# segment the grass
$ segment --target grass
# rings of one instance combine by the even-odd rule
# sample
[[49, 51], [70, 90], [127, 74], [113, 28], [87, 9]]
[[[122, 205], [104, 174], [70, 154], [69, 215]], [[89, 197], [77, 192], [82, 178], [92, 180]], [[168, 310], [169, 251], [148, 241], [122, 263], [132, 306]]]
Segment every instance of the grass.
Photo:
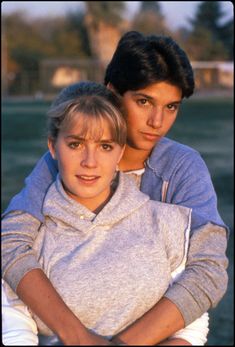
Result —
[[[231, 234], [227, 253], [230, 260], [229, 273], [229, 284], [227, 293], [216, 308], [210, 311], [210, 331], [207, 345], [233, 345], [233, 238], [233, 161], [233, 99], [214, 99], [198, 99], [186, 100], [183, 104], [176, 122], [168, 137], [193, 147], [199, 151], [207, 164], [218, 196], [218, 207], [222, 217], [231, 230]], [[45, 116], [50, 103], [46, 101], [18, 102], [6, 102], [2, 102], [2, 211], [7, 205], [11, 197], [21, 189], [25, 178], [31, 171], [37, 161], [47, 148], [46, 143]]]

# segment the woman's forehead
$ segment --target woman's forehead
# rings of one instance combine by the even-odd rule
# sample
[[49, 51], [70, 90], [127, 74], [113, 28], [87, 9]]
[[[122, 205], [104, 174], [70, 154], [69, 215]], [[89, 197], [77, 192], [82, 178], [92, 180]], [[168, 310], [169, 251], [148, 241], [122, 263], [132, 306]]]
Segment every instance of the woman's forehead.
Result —
[[109, 139], [112, 137], [111, 134], [111, 127], [107, 119], [102, 118], [98, 117], [89, 117], [88, 115], [80, 114], [73, 118], [73, 119], [70, 123], [67, 128], [67, 132], [73, 133], [83, 138], [96, 140], [104, 137]]

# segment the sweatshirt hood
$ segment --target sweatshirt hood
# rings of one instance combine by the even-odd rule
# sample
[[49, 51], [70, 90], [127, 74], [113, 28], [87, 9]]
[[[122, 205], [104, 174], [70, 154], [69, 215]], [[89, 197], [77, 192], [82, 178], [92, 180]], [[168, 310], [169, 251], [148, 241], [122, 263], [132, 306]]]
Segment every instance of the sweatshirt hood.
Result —
[[59, 174], [58, 173], [56, 181], [50, 187], [45, 198], [43, 206], [43, 213], [45, 217], [48, 216], [52, 219], [55, 219], [60, 222], [79, 231], [86, 232], [99, 226], [106, 227], [110, 227], [140, 208], [150, 199], [149, 196], [141, 192], [138, 188], [133, 178], [124, 173], [120, 172], [118, 178], [119, 180], [117, 188], [110, 200], [97, 215], [78, 202], [69, 197], [65, 191], [62, 185]]

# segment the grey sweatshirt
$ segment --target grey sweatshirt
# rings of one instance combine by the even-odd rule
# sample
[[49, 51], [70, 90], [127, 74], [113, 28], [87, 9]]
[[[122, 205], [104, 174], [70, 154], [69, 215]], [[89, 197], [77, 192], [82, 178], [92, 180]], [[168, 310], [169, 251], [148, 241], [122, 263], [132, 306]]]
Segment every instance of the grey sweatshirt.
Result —
[[[190, 244], [186, 267], [184, 272], [173, 286], [168, 289], [164, 296], [171, 300], [179, 309], [184, 319], [186, 326], [192, 322], [210, 308], [215, 307], [221, 299], [226, 291], [228, 282], [228, 276], [227, 272], [228, 260], [226, 253], [228, 230], [219, 216], [216, 196], [208, 169], [198, 152], [187, 146], [163, 137], [155, 147], [146, 163], [145, 171], [141, 180], [140, 190], [149, 196], [153, 200], [166, 202], [171, 204], [182, 205], [192, 209]], [[14, 289], [25, 274], [32, 269], [40, 267], [32, 250], [32, 245], [44, 216], [42, 210], [43, 202], [48, 188], [55, 179], [58, 172], [57, 162], [53, 159], [48, 151], [38, 162], [34, 169], [26, 179], [24, 188], [13, 198], [4, 214], [4, 221], [2, 231], [2, 276]], [[20, 232], [20, 240], [17, 233], [24, 228], [24, 233]]]
[[[41, 224], [35, 241], [32, 246], [32, 254], [36, 254], [42, 268], [66, 303], [82, 322], [87, 327], [99, 334], [108, 337], [113, 336], [140, 317], [159, 301], [168, 287], [171, 279], [171, 274], [180, 264], [185, 254], [186, 235], [189, 234], [191, 210], [184, 207], [152, 201], [144, 193], [140, 192], [131, 178], [121, 172], [118, 188], [109, 202], [97, 216], [90, 211], [67, 196], [58, 177], [55, 183], [51, 185], [44, 201], [43, 210], [45, 222]], [[49, 335], [53, 333], [34, 315], [40, 334]], [[16, 303], [18, 299], [15, 293], [9, 287], [7, 292], [9, 299]], [[24, 234], [24, 227], [18, 232]]]

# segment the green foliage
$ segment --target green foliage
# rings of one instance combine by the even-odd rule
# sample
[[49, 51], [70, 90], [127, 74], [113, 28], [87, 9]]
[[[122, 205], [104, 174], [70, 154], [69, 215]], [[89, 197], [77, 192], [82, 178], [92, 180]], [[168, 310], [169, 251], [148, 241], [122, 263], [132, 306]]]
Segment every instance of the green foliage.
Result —
[[7, 48], [9, 56], [14, 60], [15, 60], [22, 70], [30, 69], [34, 70], [37, 69], [38, 64], [39, 60], [43, 57], [43, 53], [42, 46], [44, 47], [44, 40], [40, 36], [35, 27], [33, 27], [21, 13], [17, 12], [13, 14], [4, 18], [3, 19], [3, 28], [5, 36], [7, 43]]
[[230, 20], [220, 27], [219, 36], [220, 40], [223, 42], [227, 52], [230, 60], [233, 60], [233, 56], [234, 36], [234, 19]]
[[32, 20], [28, 18], [21, 12], [16, 12], [10, 15], [3, 16], [3, 29], [5, 45], [7, 51], [6, 55], [8, 75], [13, 73], [13, 79], [8, 82], [8, 92], [12, 93], [16, 93], [27, 85], [29, 93], [38, 90], [39, 78], [40, 62], [46, 58], [84, 58], [90, 55], [88, 40], [85, 32], [85, 28], [83, 22], [84, 14], [69, 14], [65, 17], [37, 19]]
[[199, 27], [196, 31], [192, 33], [188, 39], [186, 44], [187, 48], [187, 52], [191, 60], [205, 61], [228, 60], [228, 54], [222, 41], [220, 40], [215, 40], [211, 31], [203, 27]]
[[[23, 12], [18, 12], [2, 16], [2, 44], [4, 60], [4, 69], [6, 65], [9, 78], [7, 83], [8, 89], [18, 91], [20, 84], [29, 83], [29, 91], [35, 90], [39, 75], [40, 63], [42, 59], [51, 58], [74, 58], [83, 59], [87, 57], [94, 57], [94, 48], [97, 44], [96, 33], [102, 34], [100, 30], [107, 30], [105, 25], [101, 28], [100, 23], [116, 28], [122, 33], [123, 16], [125, 7], [125, 1], [85, 1], [86, 8], [83, 12], [79, 9], [66, 14], [62, 17], [33, 19], [28, 17]], [[234, 28], [233, 19], [221, 24], [224, 15], [221, 6], [221, 1], [202, 1], [199, 5], [194, 18], [191, 22], [191, 31], [183, 28], [173, 33], [168, 28], [161, 10], [161, 3], [157, 1], [141, 1], [139, 11], [132, 20], [125, 28], [140, 31], [146, 34], [161, 34], [173, 36], [186, 51], [192, 60], [214, 60], [233, 59], [233, 36]], [[33, 81], [29, 72], [33, 72]], [[4, 79], [7, 74], [3, 71]]]
[[123, 1], [87, 1], [83, 2], [85, 3], [87, 9], [87, 13], [91, 15], [92, 15], [93, 20], [97, 23], [100, 21], [102, 21], [109, 24], [116, 25], [120, 22], [122, 18], [125, 5]]
[[161, 6], [159, 2], [157, 1], [141, 1], [140, 12], [145, 11], [152, 11], [162, 16]]
[[198, 28], [202, 28], [207, 29], [213, 33], [214, 38], [218, 38], [219, 35], [220, 25], [219, 23], [224, 14], [224, 13], [221, 8], [221, 2], [219, 1], [202, 1], [199, 5], [195, 15], [195, 17], [191, 22], [194, 31], [198, 29]]
[[90, 56], [92, 55], [88, 36], [86, 27], [85, 22], [85, 14], [79, 11], [72, 11], [74, 12], [69, 12], [66, 16], [66, 25], [69, 31], [75, 33], [77, 40], [79, 37], [81, 46], [81, 52], [82, 50], [84, 56]]
[[145, 34], [168, 35], [169, 35], [169, 30], [166, 25], [165, 23], [165, 19], [161, 11], [161, 7], [159, 2], [157, 1], [142, 1], [141, 4], [140, 8], [138, 12], [135, 16], [132, 22], [132, 29], [135, 30], [139, 31]]
[[192, 26], [191, 34], [187, 43], [188, 49], [190, 53], [191, 59], [198, 60], [206, 60], [231, 59], [231, 45], [233, 38], [233, 32], [231, 24], [226, 23], [224, 26], [220, 24], [222, 17], [223, 19], [224, 13], [221, 7], [222, 6], [221, 1], [202, 1], [199, 5], [195, 15], [194, 19], [190, 21]]

